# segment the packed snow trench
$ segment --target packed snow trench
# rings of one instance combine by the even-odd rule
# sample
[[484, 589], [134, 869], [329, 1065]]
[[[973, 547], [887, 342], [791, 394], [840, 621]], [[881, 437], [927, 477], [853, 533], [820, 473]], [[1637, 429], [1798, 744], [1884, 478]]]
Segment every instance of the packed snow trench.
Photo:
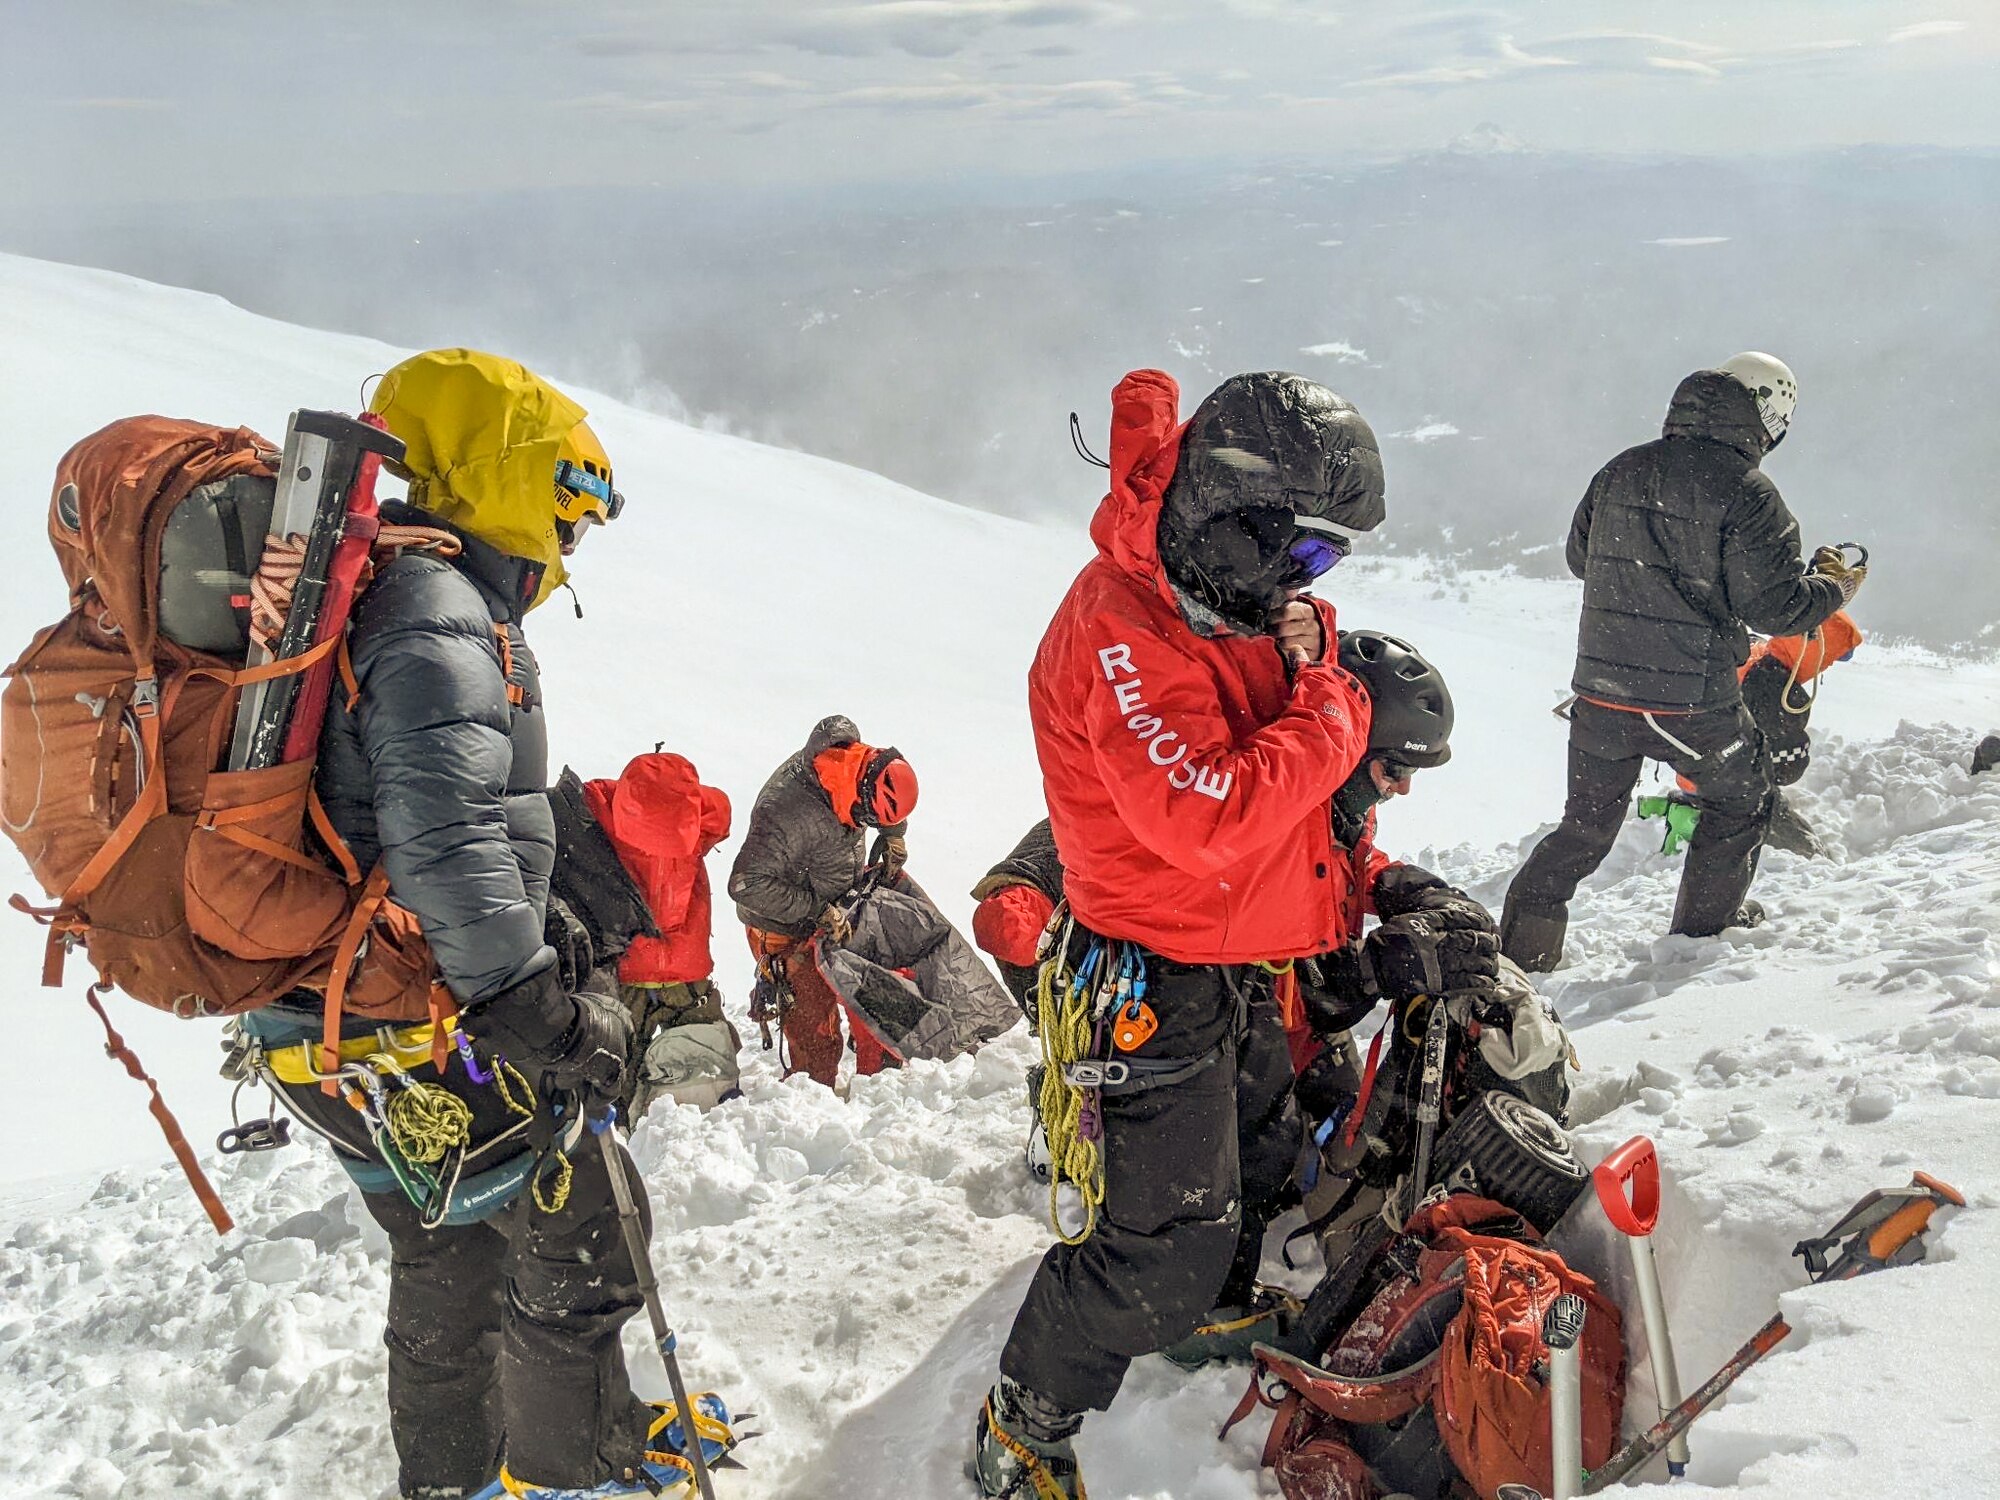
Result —
[[[1826, 677], [1812, 767], [1793, 797], [1831, 849], [1824, 862], [1767, 853], [1757, 888], [1769, 925], [1704, 941], [1663, 936], [1679, 865], [1657, 853], [1658, 824], [1635, 825], [1576, 902], [1569, 964], [1546, 981], [1579, 1046], [1578, 1138], [1591, 1158], [1642, 1132], [1658, 1142], [1668, 1180], [1658, 1247], [1684, 1382], [1690, 1387], [1780, 1308], [1797, 1331], [1693, 1429], [1690, 1493], [1744, 1490], [1775, 1497], [2000, 1495], [2000, 1360], [1992, 1340], [2000, 1260], [2000, 777], [1969, 778], [1969, 746], [2000, 717], [2000, 669], [1872, 648]], [[561, 605], [535, 615], [557, 758], [599, 776], [663, 738], [746, 807], [765, 774], [829, 710], [908, 753], [924, 779], [910, 868], [964, 920], [970, 884], [1040, 812], [1022, 682], [1041, 625], [1089, 547], [1080, 527], [1038, 528], [961, 509], [842, 466], [694, 430], [581, 392], [634, 503], [577, 561], [585, 619]], [[16, 918], [0, 925], [14, 1056], [0, 1112], [0, 1495], [86, 1498], [394, 1496], [379, 1325], [388, 1285], [385, 1245], [326, 1153], [313, 1144], [214, 1164], [239, 1229], [217, 1239], [158, 1143], [140, 1091], [105, 1060], [80, 995], [38, 989], [38, 933]], [[711, 1111], [656, 1109], [633, 1136], [658, 1227], [653, 1251], [691, 1385], [717, 1388], [761, 1432], [717, 1485], [728, 1500], [959, 1497], [972, 1417], [1047, 1231], [1043, 1195], [1021, 1163], [1029, 1041], [1019, 1029], [974, 1056], [853, 1082], [845, 1098], [777, 1072], [747, 1024], [746, 1096]], [[356, 406], [360, 383], [401, 352], [254, 318], [211, 298], [0, 256], [0, 368], [12, 419], [0, 457], [11, 586], [0, 599], [0, 636], [19, 644], [64, 605], [41, 527], [49, 474], [66, 445], [113, 417], [150, 409], [279, 431], [294, 405]], [[1440, 663], [1459, 703], [1455, 761], [1384, 812], [1382, 842], [1497, 901], [1525, 846], [1561, 805], [1562, 727], [1547, 713], [1569, 672], [1575, 588], [1365, 555], [1327, 581], [1346, 621], [1404, 633]], [[1262, 1422], [1214, 1437], [1245, 1381], [1240, 1370], [1187, 1375], [1147, 1358], [1078, 1445], [1093, 1496], [1226, 1500], [1277, 1493], [1257, 1464]], [[1788, 1251], [1870, 1188], [1902, 1185], [1918, 1167], [1958, 1184], [1971, 1205], [1942, 1221], [1925, 1265], [1809, 1290]], [[114, 1009], [199, 1144], [229, 1121], [214, 1028]], [[1587, 1205], [1558, 1234], [1573, 1259], [1629, 1299], [1623, 1248]], [[750, 966], [720, 908], [718, 980], [740, 1022]], [[626, 1340], [641, 1390], [665, 1394], [642, 1317]], [[1635, 1316], [1630, 1427], [1652, 1399]]]

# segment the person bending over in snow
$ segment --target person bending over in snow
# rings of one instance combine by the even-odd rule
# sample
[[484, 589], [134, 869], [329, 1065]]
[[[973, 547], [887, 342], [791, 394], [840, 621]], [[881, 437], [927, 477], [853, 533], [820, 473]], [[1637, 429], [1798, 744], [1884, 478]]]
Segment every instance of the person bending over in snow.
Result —
[[710, 887], [703, 858], [730, 834], [731, 808], [725, 793], [702, 784], [692, 763], [681, 756], [659, 750], [633, 758], [618, 778], [583, 783], [584, 803], [609, 840], [659, 928], [659, 936], [635, 935], [617, 959], [612, 980], [634, 1024], [633, 1070], [621, 1103], [623, 1116], [635, 1120], [659, 1097], [707, 1108], [739, 1092], [738, 1035], [723, 1013], [721, 994], [712, 981]]
[[[829, 1088], [835, 1085], [841, 1053], [841, 1005], [806, 949], [817, 931], [843, 943], [851, 934], [843, 905], [872, 871], [880, 880], [896, 883], [905, 864], [907, 820], [918, 802], [915, 771], [896, 749], [867, 746], [851, 720], [835, 714], [819, 721], [805, 745], [777, 768], [757, 795], [747, 833], [732, 867], [728, 888], [759, 964], [760, 988], [781, 995], [782, 1033], [790, 1056], [785, 1072], [802, 1071]], [[858, 1073], [866, 1076], [882, 1069], [887, 1054], [863, 1027], [852, 1034]], [[864, 852], [868, 828], [879, 829], [872, 851]]]
[[[411, 503], [383, 505], [384, 521], [438, 529], [445, 543], [404, 552], [379, 569], [357, 608], [347, 643], [358, 693], [332, 695], [317, 761], [316, 788], [329, 820], [364, 871], [380, 863], [392, 901], [415, 914], [482, 1073], [511, 1078], [507, 1094], [457, 1062], [423, 1081], [456, 1097], [469, 1132], [448, 1197], [419, 1208], [358, 1111], [295, 1067], [283, 1091], [292, 1112], [328, 1139], [389, 1240], [388, 1392], [401, 1495], [435, 1500], [470, 1495], [502, 1476], [521, 1486], [593, 1486], [640, 1461], [654, 1413], [630, 1392], [619, 1330], [642, 1304], [603, 1157], [592, 1137], [561, 1128], [618, 1095], [630, 1041], [630, 1022], [616, 1002], [569, 991], [543, 933], [554, 846], [542, 694], [521, 621], [562, 579], [562, 560], [585, 532], [622, 508], [605, 454], [574, 403], [511, 361], [456, 349], [412, 357], [384, 377], [372, 405], [406, 444]], [[239, 1019], [275, 1072], [293, 1055], [309, 1059], [323, 1023], [316, 994], [301, 993]], [[385, 1048], [379, 1021], [359, 1016], [346, 1023], [357, 1068]], [[425, 1056], [428, 1043], [410, 1036], [397, 1048]]]
[[1065, 863], [1070, 941], [1056, 958], [1065, 973], [1145, 974], [1139, 1040], [1101, 1060], [1126, 1076], [1100, 1093], [1103, 1206], [1088, 1237], [1052, 1246], [1033, 1279], [976, 1424], [972, 1470], [984, 1495], [1081, 1496], [1073, 1439], [1087, 1411], [1109, 1407], [1132, 1359], [1186, 1337], [1215, 1306], [1243, 1238], [1261, 1239], [1264, 1213], [1280, 1199], [1302, 1144], [1285, 1041], [1268, 966], [1337, 946], [1327, 803], [1366, 754], [1368, 707], [1362, 684], [1330, 661], [1332, 607], [1295, 593], [1347, 551], [1336, 525], [1369, 530], [1383, 518], [1381, 463], [1372, 432], [1351, 404], [1300, 375], [1262, 372], [1226, 380], [1183, 427], [1172, 377], [1146, 369], [1124, 377], [1113, 396], [1110, 487], [1090, 527], [1097, 550], [1058, 609], [1029, 672], [1030, 709], [1053, 832]]
[[2000, 733], [1986, 735], [1975, 748], [1969, 767], [1971, 775], [1980, 775], [2000, 767]]
[[1796, 402], [1796, 385], [1789, 369], [1767, 354], [1747, 353], [1686, 377], [1674, 393], [1661, 438], [1619, 454], [1594, 477], [1575, 514], [1566, 559], [1585, 586], [1570, 724], [1567, 798], [1561, 825], [1536, 847], [1508, 891], [1502, 923], [1503, 951], [1526, 972], [1547, 972], [1561, 960], [1569, 900], [1611, 849], [1646, 758], [1662, 760], [1697, 783], [1701, 817], [1689, 850], [1670, 930], [1702, 937], [1763, 920], [1761, 908], [1746, 899], [1769, 808], [1772, 779], [1762, 740], [1743, 701], [1737, 672], [1748, 656], [1748, 628], [1779, 637], [1808, 633], [1852, 598], [1866, 575], [1835, 548], [1819, 548], [1808, 571], [1801, 558], [1797, 524], [1758, 462], [1784, 438]]

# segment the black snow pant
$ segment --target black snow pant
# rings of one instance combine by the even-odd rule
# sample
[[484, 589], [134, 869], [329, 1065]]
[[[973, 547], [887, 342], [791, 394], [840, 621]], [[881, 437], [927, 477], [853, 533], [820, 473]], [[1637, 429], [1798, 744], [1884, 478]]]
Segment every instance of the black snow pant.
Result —
[[1106, 1199], [1096, 1230], [1082, 1245], [1053, 1245], [1036, 1272], [1002, 1355], [1002, 1373], [1071, 1411], [1109, 1408], [1131, 1360], [1185, 1338], [1215, 1307], [1246, 1299], [1256, 1276], [1266, 1222], [1285, 1207], [1303, 1140], [1286, 1041], [1267, 974], [1252, 967], [1183, 966], [1149, 954], [1149, 1002], [1161, 1025], [1135, 1057], [1191, 1060], [1214, 1052], [1217, 1061], [1179, 1082], [1148, 1090], [1103, 1096]]
[[[1576, 885], [1599, 866], [1615, 842], [1646, 759], [1663, 761], [1695, 783], [1701, 815], [1687, 853], [1671, 930], [1700, 937], [1719, 933], [1735, 919], [1753, 879], [1773, 791], [1761, 735], [1744, 706], [1687, 714], [1642, 715], [1577, 699], [1570, 723], [1567, 799], [1561, 825], [1538, 844], [1508, 890], [1502, 937], [1508, 956], [1531, 970], [1552, 968]], [[1521, 952], [1523, 932], [1552, 934], [1553, 953]]]
[[638, 1461], [652, 1412], [630, 1392], [619, 1330], [642, 1304], [601, 1152], [592, 1141], [576, 1156], [569, 1198], [560, 1212], [544, 1215], [525, 1190], [494, 1218], [426, 1231], [414, 1206], [400, 1194], [366, 1194], [363, 1201], [392, 1242], [388, 1327], [390, 1417], [403, 1496], [468, 1496], [496, 1478], [501, 1456], [517, 1479], [541, 1485], [586, 1487], [613, 1477]]

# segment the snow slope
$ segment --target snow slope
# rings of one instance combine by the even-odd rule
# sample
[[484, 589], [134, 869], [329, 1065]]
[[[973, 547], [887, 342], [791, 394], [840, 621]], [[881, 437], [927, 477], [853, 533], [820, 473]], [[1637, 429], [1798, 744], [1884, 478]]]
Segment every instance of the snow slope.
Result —
[[[1802, 805], [1836, 849], [1831, 865], [1769, 855], [1759, 887], [1771, 926], [1702, 942], [1661, 937], [1676, 871], [1635, 827], [1578, 903], [1572, 964], [1548, 986], [1578, 1029], [1584, 1142], [1599, 1152], [1642, 1130], [1659, 1140], [1671, 1179], [1660, 1249], [1685, 1372], [1692, 1381], [1782, 1304], [1799, 1332], [1695, 1432], [1695, 1480], [1789, 1496], [2000, 1493], [2000, 1373], [1988, 1343], [2000, 1255], [1991, 1164], [2000, 1157], [2000, 784], [1965, 776], [1970, 729], [2000, 718], [2000, 668], [1941, 666], [1873, 649], [1829, 678]], [[1086, 540], [965, 511], [844, 467], [692, 430], [585, 396], [635, 505], [579, 562], [586, 620], [555, 606], [535, 617], [558, 755], [597, 775], [664, 737], [746, 805], [764, 775], [822, 713], [840, 709], [909, 753], [925, 779], [912, 866], [950, 904], [1037, 813], [1038, 789], [1021, 708], [1021, 678], [1049, 608], [1087, 552]], [[0, 926], [19, 1067], [0, 1104], [9, 1152], [0, 1179], [0, 1493], [95, 1497], [393, 1495], [379, 1337], [385, 1250], [335, 1167], [311, 1145], [223, 1166], [218, 1182], [243, 1227], [218, 1242], [155, 1145], [140, 1092], [97, 1056], [77, 1001], [35, 989], [35, 935], [16, 920]], [[746, 1097], [710, 1113], [656, 1112], [635, 1135], [659, 1227], [656, 1254], [692, 1380], [719, 1387], [765, 1431], [720, 1488], [732, 1500], [966, 1493], [957, 1471], [972, 1412], [1047, 1231], [1018, 1155], [1027, 1041], [1018, 1031], [973, 1058], [858, 1082], [844, 1100], [750, 1058]], [[399, 357], [381, 344], [281, 326], [200, 297], [99, 274], [0, 257], [0, 382], [9, 393], [1, 544], [22, 561], [0, 603], [0, 638], [21, 639], [62, 608], [40, 527], [48, 475], [66, 443], [114, 416], [150, 408], [280, 430], [292, 405], [354, 406], [360, 380]], [[1544, 712], [1568, 674], [1573, 588], [1363, 559], [1329, 581], [1347, 621], [1398, 629], [1439, 660], [1459, 701], [1458, 755], [1385, 816], [1384, 841], [1498, 897], [1524, 838], [1560, 806], [1561, 726]], [[1094, 1496], [1227, 1500], [1276, 1491], [1254, 1468], [1259, 1431], [1213, 1442], [1241, 1375], [1184, 1376], [1146, 1359], [1081, 1445]], [[1805, 1292], [1786, 1252], [1868, 1188], [1902, 1182], [1918, 1165], [1972, 1192], [1927, 1267]], [[228, 1118], [211, 1032], [124, 1006], [116, 1011], [199, 1142]], [[1618, 1285], [1618, 1251], [1585, 1216], [1568, 1235], [1580, 1260]], [[749, 967], [723, 927], [720, 979], [739, 1008]], [[657, 1391], [659, 1367], [635, 1328], [635, 1376]]]

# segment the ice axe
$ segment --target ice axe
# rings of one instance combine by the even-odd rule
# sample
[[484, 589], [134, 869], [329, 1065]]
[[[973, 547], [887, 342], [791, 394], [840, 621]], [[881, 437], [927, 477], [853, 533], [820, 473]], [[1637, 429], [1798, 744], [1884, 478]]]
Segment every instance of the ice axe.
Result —
[[[1657, 1222], [1661, 1197], [1658, 1157], [1652, 1141], [1637, 1135], [1623, 1144], [1593, 1170], [1593, 1183], [1601, 1209], [1612, 1225], [1626, 1236], [1643, 1317], [1659, 1406], [1663, 1416], [1681, 1405], [1682, 1396], [1651, 1236]], [[1670, 1476], [1683, 1477], [1690, 1457], [1684, 1431], [1674, 1436], [1666, 1449]]]
[[1918, 1262], [1926, 1258], [1926, 1236], [1932, 1217], [1940, 1207], [1963, 1207], [1966, 1199], [1955, 1187], [1919, 1170], [1907, 1188], [1876, 1190], [1862, 1197], [1827, 1234], [1798, 1242], [1792, 1254], [1804, 1260], [1810, 1282], [1843, 1280], [1876, 1271]]
[[666, 1319], [633, 1190], [615, 1136], [616, 1107], [589, 1122], [598, 1140], [616, 1203], [627, 1252], [632, 1261], [684, 1435], [684, 1447], [701, 1500], [716, 1500], [701, 1436], [696, 1429], [697, 1411], [689, 1398], [677, 1357], [677, 1338]]

